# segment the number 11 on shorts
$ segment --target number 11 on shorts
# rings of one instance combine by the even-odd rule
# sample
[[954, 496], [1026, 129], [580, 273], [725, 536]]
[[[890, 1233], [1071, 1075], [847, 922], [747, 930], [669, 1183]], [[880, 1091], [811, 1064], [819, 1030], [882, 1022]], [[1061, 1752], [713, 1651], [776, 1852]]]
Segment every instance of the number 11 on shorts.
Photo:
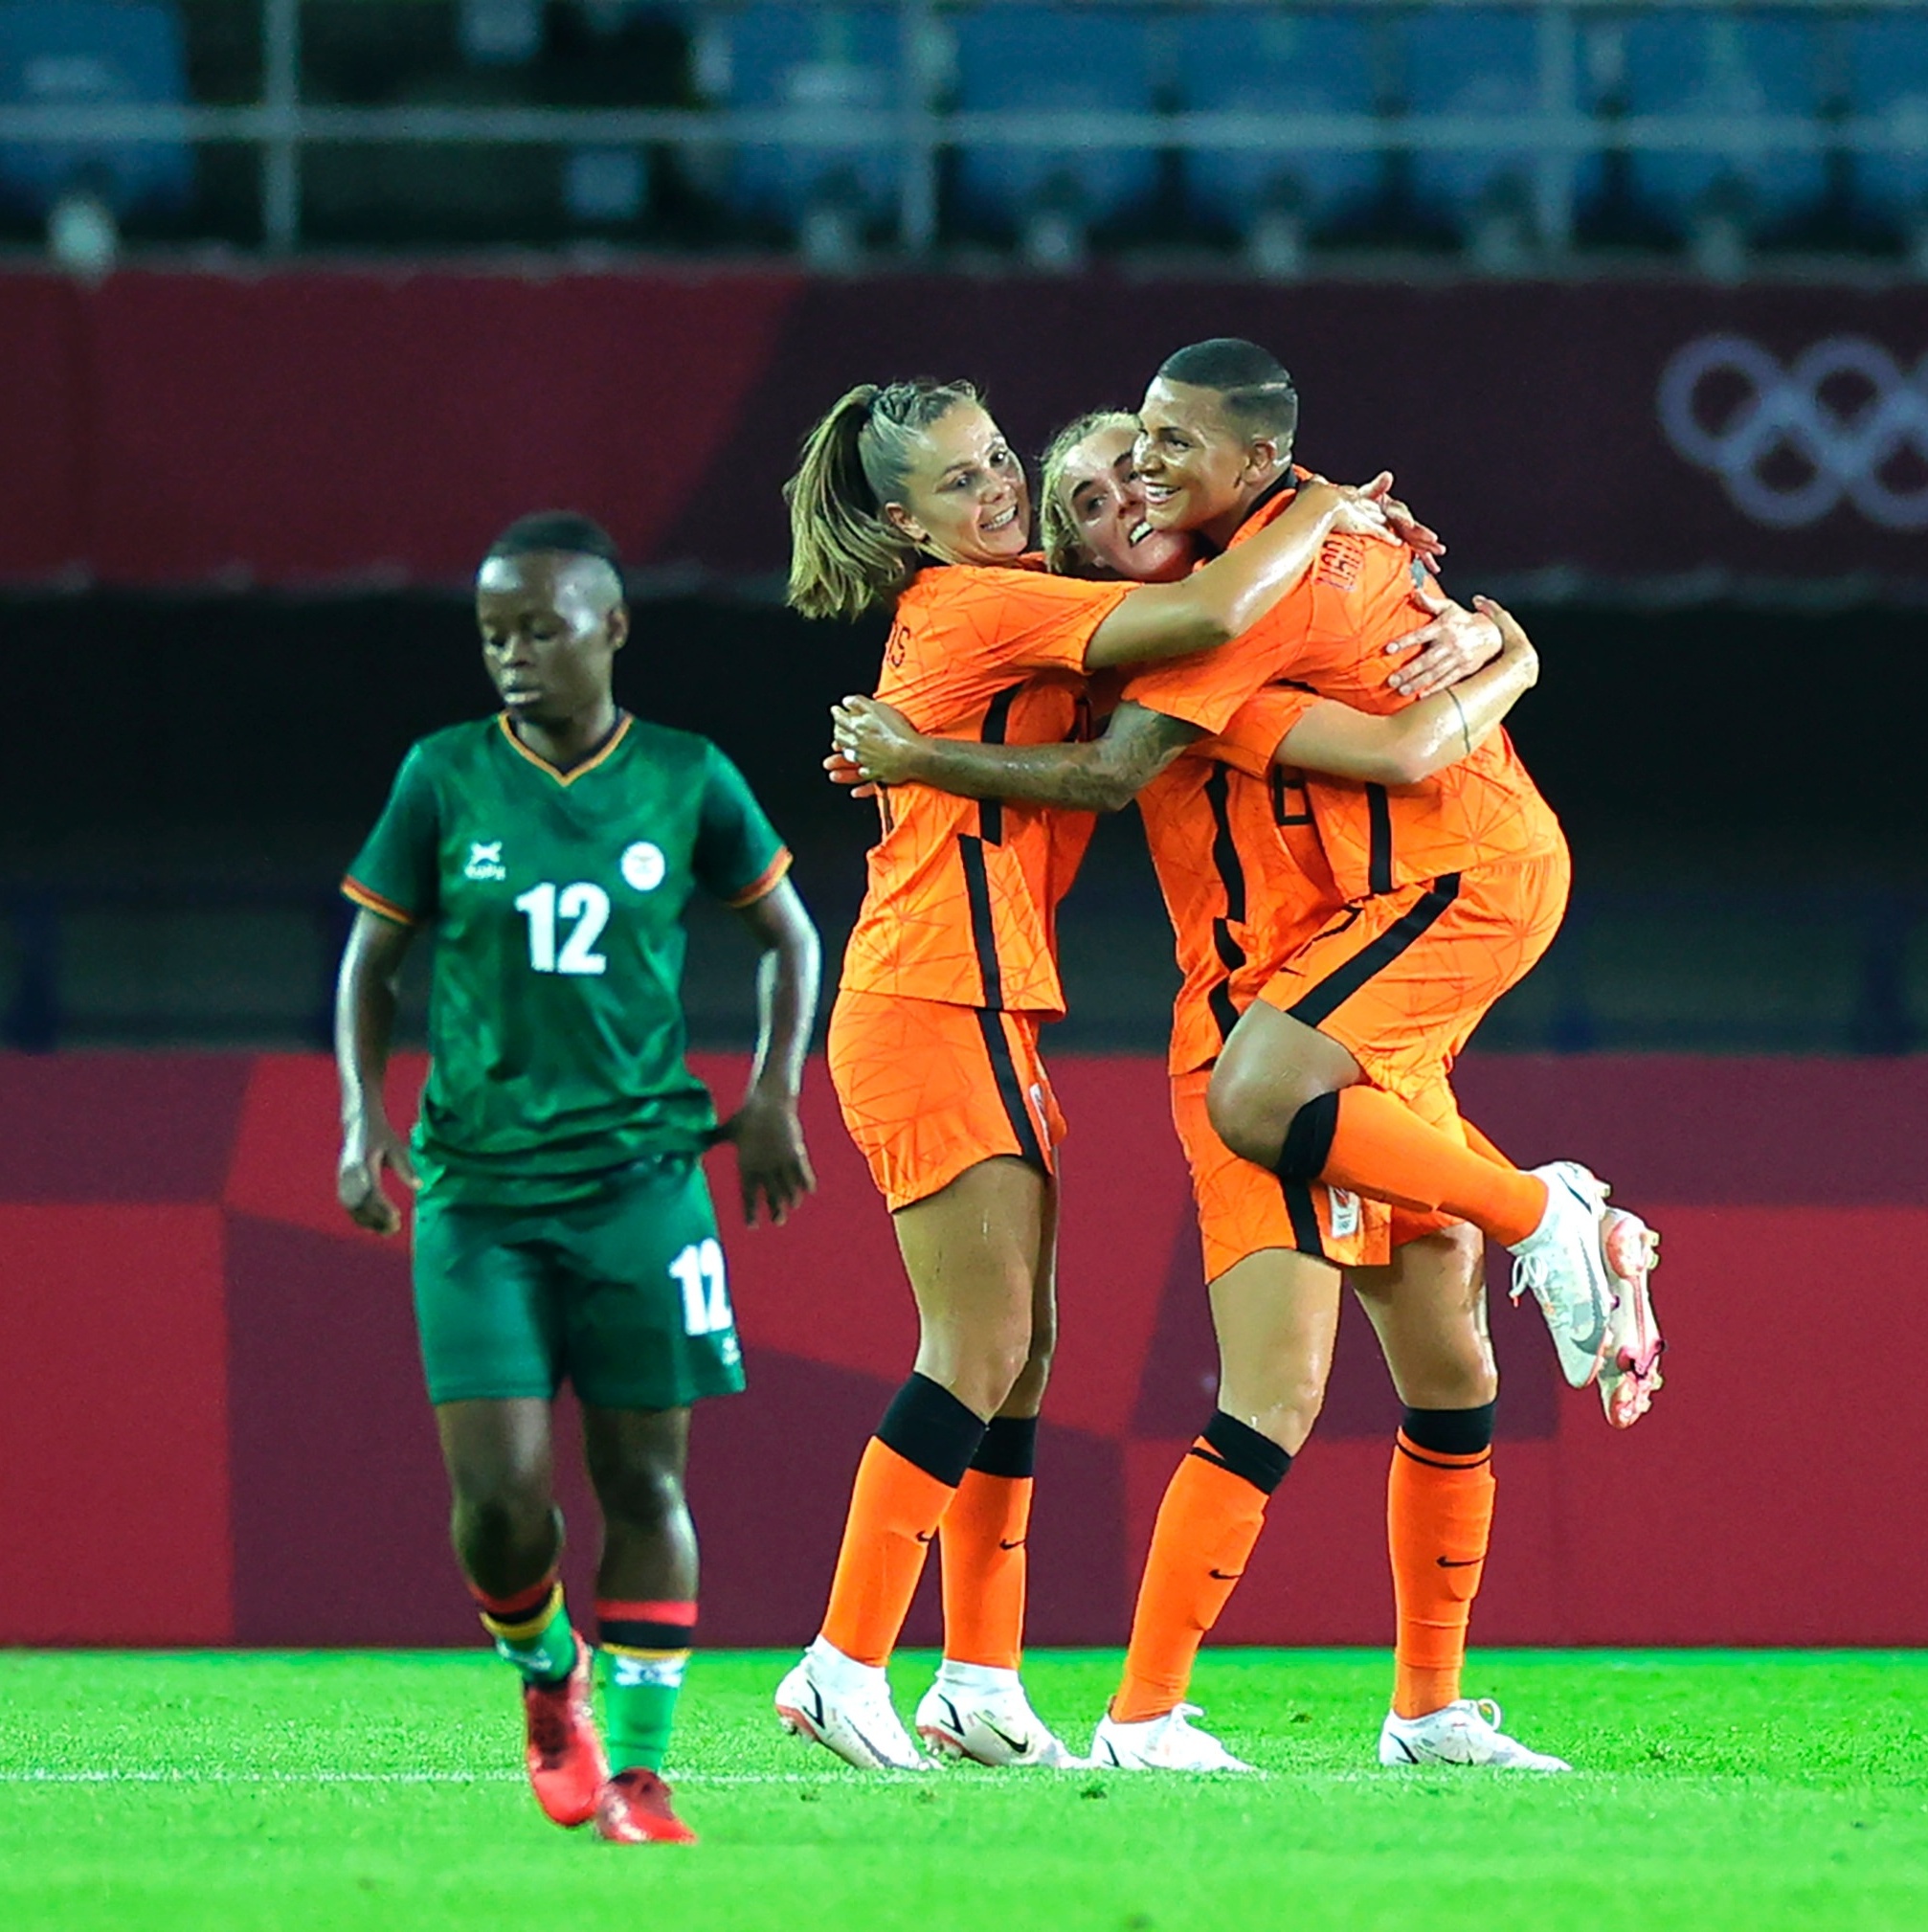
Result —
[[727, 1291], [724, 1254], [719, 1242], [713, 1237], [685, 1247], [669, 1265], [669, 1273], [677, 1281], [683, 1297], [686, 1334], [693, 1337], [729, 1331], [733, 1319]]

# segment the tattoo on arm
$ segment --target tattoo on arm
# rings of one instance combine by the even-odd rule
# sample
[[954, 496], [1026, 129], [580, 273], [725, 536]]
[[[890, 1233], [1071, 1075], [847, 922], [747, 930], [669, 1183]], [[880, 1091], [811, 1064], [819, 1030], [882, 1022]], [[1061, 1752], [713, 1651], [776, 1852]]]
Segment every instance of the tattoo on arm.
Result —
[[929, 740], [920, 757], [920, 780], [960, 796], [1027, 801], [1076, 810], [1117, 811], [1200, 734], [1199, 728], [1132, 704], [1120, 706], [1101, 738], [1087, 743], [1025, 746], [989, 746], [944, 739]]

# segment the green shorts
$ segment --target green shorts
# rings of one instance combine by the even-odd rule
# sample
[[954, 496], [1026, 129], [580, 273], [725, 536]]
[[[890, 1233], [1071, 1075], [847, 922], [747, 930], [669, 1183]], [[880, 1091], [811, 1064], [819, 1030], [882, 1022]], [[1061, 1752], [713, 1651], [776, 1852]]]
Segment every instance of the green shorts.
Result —
[[419, 1339], [431, 1403], [553, 1396], [566, 1379], [586, 1404], [661, 1411], [744, 1388], [742, 1363], [711, 1200], [701, 1166], [693, 1157], [670, 1157], [635, 1163], [587, 1199], [545, 1207], [508, 1207], [444, 1201], [433, 1186], [419, 1199], [415, 1219], [413, 1275]]

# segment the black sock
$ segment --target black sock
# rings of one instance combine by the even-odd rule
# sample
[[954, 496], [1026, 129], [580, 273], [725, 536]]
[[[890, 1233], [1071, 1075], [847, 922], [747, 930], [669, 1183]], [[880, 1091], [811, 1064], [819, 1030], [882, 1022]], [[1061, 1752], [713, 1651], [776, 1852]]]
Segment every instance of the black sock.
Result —
[[914, 1372], [897, 1392], [876, 1430], [877, 1438], [900, 1456], [948, 1487], [957, 1487], [987, 1433], [984, 1421], [934, 1381]]

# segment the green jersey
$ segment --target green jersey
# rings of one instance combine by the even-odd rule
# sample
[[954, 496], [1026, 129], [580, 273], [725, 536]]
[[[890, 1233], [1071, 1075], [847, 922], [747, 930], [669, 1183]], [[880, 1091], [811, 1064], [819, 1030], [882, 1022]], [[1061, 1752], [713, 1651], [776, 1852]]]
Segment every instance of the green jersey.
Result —
[[343, 885], [347, 897], [380, 915], [436, 932], [430, 1014], [431, 1070], [415, 1136], [423, 1184], [456, 1200], [513, 1205], [561, 1202], [591, 1192], [607, 1174], [647, 1156], [700, 1153], [717, 1122], [708, 1094], [687, 1067], [680, 985], [686, 947], [682, 914], [697, 887], [735, 907], [751, 903], [782, 879], [790, 858], [735, 766], [706, 738], [625, 717], [597, 755], [563, 774], [528, 751], [501, 715], [446, 729], [416, 743], [404, 760], [386, 808]]

